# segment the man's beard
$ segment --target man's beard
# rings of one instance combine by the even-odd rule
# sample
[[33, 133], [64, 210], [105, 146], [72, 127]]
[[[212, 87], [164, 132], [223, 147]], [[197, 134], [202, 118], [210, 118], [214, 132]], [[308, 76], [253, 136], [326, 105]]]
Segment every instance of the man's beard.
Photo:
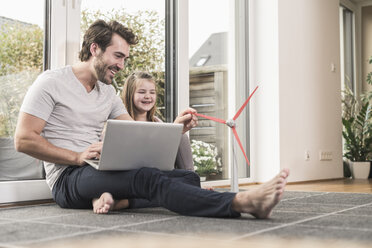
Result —
[[97, 75], [97, 79], [102, 82], [108, 85], [112, 83], [112, 80], [108, 81], [106, 78], [107, 71], [109, 67], [103, 60], [103, 54], [101, 53], [97, 56], [97, 60], [95, 64], [94, 65], [95, 70]]

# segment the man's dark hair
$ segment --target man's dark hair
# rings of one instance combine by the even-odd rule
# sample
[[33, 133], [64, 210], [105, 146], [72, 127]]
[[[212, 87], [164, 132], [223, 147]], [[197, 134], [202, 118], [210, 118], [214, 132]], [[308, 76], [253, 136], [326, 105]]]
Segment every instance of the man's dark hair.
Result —
[[82, 48], [79, 54], [80, 61], [87, 61], [91, 56], [90, 47], [92, 43], [97, 43], [99, 47], [103, 53], [110, 44], [111, 44], [111, 40], [114, 33], [117, 34], [127, 41], [128, 45], [134, 45], [138, 43], [138, 38], [133, 32], [130, 28], [128, 28], [116, 21], [111, 21], [108, 23], [102, 20], [98, 20], [91, 24], [88, 29], [84, 35], [83, 43], [82, 44]]

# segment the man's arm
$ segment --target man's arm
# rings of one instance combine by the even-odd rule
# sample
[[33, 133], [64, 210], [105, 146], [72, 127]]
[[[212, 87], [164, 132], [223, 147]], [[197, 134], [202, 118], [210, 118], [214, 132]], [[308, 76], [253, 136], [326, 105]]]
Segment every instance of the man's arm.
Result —
[[84, 159], [91, 159], [99, 156], [102, 146], [101, 142], [93, 144], [87, 148], [84, 152], [79, 153], [58, 147], [53, 145], [40, 135], [46, 123], [43, 119], [34, 116], [20, 111], [15, 134], [15, 147], [17, 151], [22, 152], [41, 160], [60, 164], [73, 165], [84, 165]]

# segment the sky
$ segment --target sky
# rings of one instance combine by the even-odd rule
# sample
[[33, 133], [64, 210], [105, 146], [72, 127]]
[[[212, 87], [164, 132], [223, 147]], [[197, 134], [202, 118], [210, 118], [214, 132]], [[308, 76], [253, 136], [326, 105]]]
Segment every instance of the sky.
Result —
[[[224, 32], [228, 30], [228, 5], [230, 0], [189, 0], [189, 57], [191, 57], [197, 50], [208, 38], [213, 33], [220, 32]], [[0, 0], [0, 2], [6, 2], [6, 4], [1, 4], [0, 12], [0, 16], [4, 16], [10, 18], [38, 25], [43, 29], [44, 23], [44, 4], [45, 0], [12, 0], [8, 1], [4, 0]], [[165, 15], [165, 0], [74, 0], [77, 1], [81, 1], [81, 8], [108, 10], [124, 7], [128, 12], [134, 12], [138, 10], [154, 10], [158, 12], [161, 17]], [[64, 0], [68, 1], [72, 0]]]
[[[189, 57], [191, 57], [197, 50], [209, 37], [213, 33], [228, 31], [228, 13], [229, 3], [232, 0], [189, 0]], [[122, 7], [126, 9], [130, 12], [134, 12], [140, 10], [154, 10], [158, 12], [160, 17], [165, 15], [165, 0], [82, 0], [82, 9], [86, 8], [95, 9], [112, 9], [113, 7]]]
[[9, 0], [11, 1], [4, 0], [0, 0], [0, 16], [6, 17], [19, 20], [25, 22], [39, 25], [42, 29], [44, 25], [44, 4], [45, 0]]
[[229, 6], [229, 2], [234, 2], [231, 0], [189, 0], [189, 57], [191, 57], [196, 51], [209, 37], [213, 33], [225, 32], [228, 31], [229, 25], [228, 12]]

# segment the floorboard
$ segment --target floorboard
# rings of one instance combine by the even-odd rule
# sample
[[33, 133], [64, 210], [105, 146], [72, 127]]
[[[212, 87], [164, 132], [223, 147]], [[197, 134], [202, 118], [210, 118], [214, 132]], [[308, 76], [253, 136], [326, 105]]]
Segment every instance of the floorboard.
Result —
[[[325, 192], [334, 192], [357, 193], [372, 193], [372, 179], [360, 179], [342, 178], [344, 179], [323, 180], [303, 182], [289, 183], [286, 187], [286, 191], [304, 191]], [[259, 186], [254, 184], [252, 185], [244, 185], [240, 186], [240, 189], [247, 189]]]

